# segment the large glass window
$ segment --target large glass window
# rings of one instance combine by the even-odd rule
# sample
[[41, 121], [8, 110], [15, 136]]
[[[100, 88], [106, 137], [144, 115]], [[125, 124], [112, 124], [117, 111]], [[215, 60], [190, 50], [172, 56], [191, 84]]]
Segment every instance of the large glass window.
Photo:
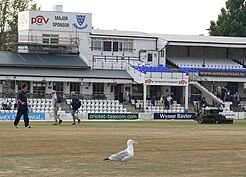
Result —
[[2, 83], [2, 95], [0, 95], [1, 98], [1, 96], [4, 97], [16, 97], [13, 95], [15, 92], [15, 82], [17, 81], [12, 80], [8, 80], [4, 81], [5, 80], [1, 81]]
[[120, 43], [116, 42], [113, 42], [113, 51], [119, 51], [119, 45], [118, 44]]
[[26, 91], [30, 93], [30, 81], [19, 81], [18, 84], [18, 90], [21, 90], [21, 85], [24, 83], [26, 83], [28, 87], [27, 89], [28, 90]]
[[42, 39], [43, 43], [50, 44], [58, 44], [59, 42], [59, 35], [57, 34], [42, 34]]
[[76, 94], [80, 94], [80, 83], [77, 83], [73, 82], [71, 83], [70, 84], [70, 89], [71, 93], [73, 90]]
[[161, 86], [153, 85], [151, 86], [150, 87], [150, 97], [154, 97], [153, 96], [156, 98], [159, 98], [161, 93]]
[[43, 93], [41, 94], [45, 93], [45, 83], [43, 82], [33, 82], [33, 93], [36, 94], [40, 94]]
[[111, 51], [111, 41], [103, 41], [103, 51]]
[[132, 87], [132, 99], [138, 100], [136, 99], [138, 99], [142, 100], [143, 98], [143, 85], [141, 84], [134, 84]]
[[92, 46], [91, 47], [93, 51], [101, 51], [102, 47], [101, 45], [102, 43], [100, 39], [93, 39], [92, 42]]
[[57, 93], [61, 93], [62, 95], [63, 91], [63, 82], [53, 82], [53, 89], [56, 90]]
[[131, 41], [128, 41], [124, 42], [124, 52], [133, 52], [133, 42]]
[[93, 83], [93, 94], [104, 94], [104, 83]]
[[43, 98], [45, 94], [46, 83], [44, 82], [33, 82], [33, 98]]
[[91, 46], [91, 50], [94, 51], [107, 51], [118, 52], [122, 51], [127, 52], [133, 52], [133, 40], [113, 38], [92, 38]]

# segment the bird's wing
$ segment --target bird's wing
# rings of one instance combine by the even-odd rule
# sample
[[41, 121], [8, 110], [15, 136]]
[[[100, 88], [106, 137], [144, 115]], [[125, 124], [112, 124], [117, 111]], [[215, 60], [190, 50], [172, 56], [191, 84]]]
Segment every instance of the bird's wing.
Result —
[[110, 156], [109, 159], [111, 160], [120, 161], [124, 158], [129, 155], [128, 151], [127, 150], [123, 150], [123, 151], [117, 153]]

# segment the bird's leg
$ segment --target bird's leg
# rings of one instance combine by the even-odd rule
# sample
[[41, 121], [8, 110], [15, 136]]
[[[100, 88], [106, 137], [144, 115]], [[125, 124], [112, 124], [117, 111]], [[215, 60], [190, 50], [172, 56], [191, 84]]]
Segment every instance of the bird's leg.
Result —
[[125, 162], [125, 167], [126, 165], [126, 160]]

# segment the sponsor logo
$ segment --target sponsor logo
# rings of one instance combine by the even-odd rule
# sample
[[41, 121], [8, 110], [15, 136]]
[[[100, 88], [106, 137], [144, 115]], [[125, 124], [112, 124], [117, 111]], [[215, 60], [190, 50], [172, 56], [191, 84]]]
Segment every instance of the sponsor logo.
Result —
[[94, 119], [101, 120], [99, 119], [106, 120], [134, 120], [138, 119], [138, 114], [125, 114], [117, 113], [119, 114], [115, 113], [117, 114], [111, 113], [88, 113], [88, 119], [90, 120]]
[[22, 15], [19, 20], [19, 25], [23, 27], [27, 25], [27, 21], [28, 21], [27, 17], [24, 15]]
[[84, 22], [86, 17], [85, 15], [76, 15], [77, 24], [74, 24], [74, 26], [78, 29], [84, 29], [89, 25], [85, 24], [84, 26]]
[[154, 81], [152, 79], [148, 79], [144, 81], [146, 82], [144, 83], [148, 84], [152, 84]]
[[226, 72], [218, 71], [200, 71], [199, 74], [199, 76], [206, 76], [221, 77], [246, 77], [245, 73], [243, 72], [228, 72], [224, 71]]
[[183, 80], [181, 80], [180, 79], [179, 84], [187, 84], [187, 81]]
[[154, 119], [185, 119], [183, 120], [188, 119], [194, 119], [195, 117], [195, 113], [154, 113]]
[[50, 18], [45, 19], [42, 15], [37, 15], [39, 16], [33, 17], [31, 19], [31, 24], [36, 24], [40, 26], [48, 23], [49, 19]]
[[[32, 114], [28, 114], [29, 119], [32, 120], [45, 120], [45, 114], [41, 113], [40, 114], [38, 113], [34, 113]], [[0, 114], [0, 120], [15, 120], [16, 116], [16, 114], [8, 113], [4, 114]], [[22, 115], [21, 120], [23, 120], [23, 116]]]

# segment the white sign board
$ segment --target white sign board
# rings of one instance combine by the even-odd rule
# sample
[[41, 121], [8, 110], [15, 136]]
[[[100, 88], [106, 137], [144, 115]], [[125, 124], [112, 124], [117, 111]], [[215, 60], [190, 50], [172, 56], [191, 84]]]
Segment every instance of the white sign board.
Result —
[[144, 79], [146, 80], [144, 81], [146, 85], [164, 85], [179, 86], [187, 86], [188, 84], [188, 80], [186, 79], [163, 79], [165, 78], [161, 79], [151, 78], [146, 78], [148, 79]]
[[90, 13], [58, 12], [48, 11], [23, 11], [25, 12], [20, 12], [18, 15], [18, 31], [28, 30], [47, 31], [54, 31], [73, 32], [91, 32], [92, 26], [92, 14]]

